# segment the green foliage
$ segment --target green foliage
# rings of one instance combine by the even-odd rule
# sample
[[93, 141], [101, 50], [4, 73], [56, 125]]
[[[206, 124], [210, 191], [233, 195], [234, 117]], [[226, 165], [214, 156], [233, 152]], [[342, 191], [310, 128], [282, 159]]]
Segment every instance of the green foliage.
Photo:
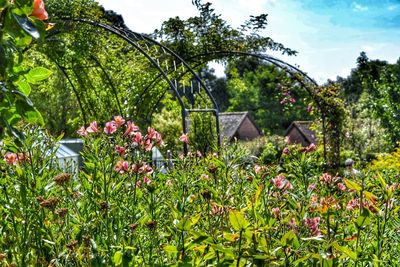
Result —
[[182, 125], [182, 119], [181, 108], [177, 101], [172, 98], [171, 94], [167, 94], [165, 98], [162, 101], [163, 107], [160, 112], [156, 113], [153, 117], [152, 124], [164, 137], [165, 146], [161, 148], [164, 153], [168, 150], [175, 152], [181, 147], [183, 147], [179, 139], [183, 132]]
[[1, 167], [0, 211], [3, 215], [0, 246], [2, 264], [22, 266], [47, 266], [51, 265], [72, 266], [245, 266], [354, 266], [380, 264], [395, 266], [398, 261], [400, 242], [397, 234], [399, 221], [398, 207], [394, 204], [400, 197], [394, 174], [373, 175], [368, 173], [347, 180], [322, 172], [321, 154], [314, 145], [304, 148], [288, 144], [280, 165], [254, 165], [248, 161], [247, 152], [236, 145], [226, 146], [218, 154], [192, 155], [175, 160], [173, 168], [161, 170], [149, 166], [148, 144], [157, 145], [158, 135], [149, 130], [145, 136], [141, 136], [138, 130], [126, 132], [126, 122], [109, 135], [92, 123], [90, 127], [81, 129], [85, 142], [83, 156], [85, 165], [76, 177], [57, 168], [54, 154], [56, 140], [49, 139], [35, 129], [29, 132], [22, 150], [7, 140], [2, 148]]
[[0, 11], [0, 20], [1, 24], [0, 35], [0, 85], [1, 89], [0, 94], [0, 138], [2, 138], [5, 131], [6, 130], [15, 137], [23, 138], [22, 133], [17, 130], [16, 125], [22, 120], [30, 123], [39, 124], [43, 124], [43, 119], [41, 115], [35, 107], [29, 97], [31, 93], [31, 86], [40, 82], [50, 76], [51, 72], [47, 69], [42, 67], [26, 68], [23, 64], [24, 60], [23, 51], [34, 41], [41, 43], [44, 39], [45, 33], [45, 26], [43, 22], [31, 15], [33, 9], [32, 5], [32, 1], [18, 1], [8, 2], [3, 2]]
[[227, 69], [228, 75], [227, 84], [229, 95], [229, 111], [249, 111], [259, 127], [268, 133], [278, 134], [283, 135], [284, 131], [290, 124], [293, 120], [309, 120], [313, 117], [307, 110], [310, 101], [312, 103], [312, 96], [308, 95], [306, 90], [302, 88], [294, 78], [289, 76], [287, 72], [281, 70], [275, 66], [266, 64], [257, 60], [249, 60], [233, 61], [229, 64]]
[[249, 20], [245, 21], [242, 26], [237, 29], [232, 28], [227, 21], [223, 20], [220, 15], [216, 14], [211, 3], [207, 3], [203, 4], [202, 1], [196, 1], [196, 5], [200, 13], [198, 16], [183, 20], [178, 17], [171, 18], [163, 23], [160, 30], [155, 30], [154, 35], [162, 40], [164, 43], [188, 62], [203, 62], [202, 67], [205, 62], [214, 59], [220, 59], [224, 57], [215, 53], [223, 51], [252, 51], [263, 52], [267, 50], [281, 51], [282, 53], [290, 55], [296, 54], [296, 52], [283, 46], [282, 44], [274, 41], [269, 37], [264, 37], [260, 35], [260, 31], [267, 25], [267, 15], [251, 16]]
[[368, 59], [366, 53], [362, 52], [357, 60], [357, 68], [353, 69], [350, 76], [345, 79], [339, 77], [338, 82], [343, 88], [343, 98], [349, 110], [350, 117], [346, 123], [350, 126], [345, 130], [349, 135], [346, 145], [357, 152], [363, 158], [370, 153], [377, 153], [390, 151], [396, 144], [399, 139], [399, 134], [398, 115], [400, 109], [398, 105], [399, 94], [399, 75], [400, 71], [399, 62], [393, 64], [389, 64], [385, 61], [375, 60]]
[[269, 164], [277, 162], [277, 157], [279, 154], [274, 145], [275, 144], [270, 143], [266, 143], [266, 144], [260, 156], [260, 159], [263, 164]]
[[325, 121], [325, 133], [326, 143], [327, 163], [330, 168], [335, 169], [339, 168], [340, 160], [340, 150], [343, 143], [343, 136], [342, 134], [347, 111], [343, 100], [340, 96], [341, 88], [338, 84], [330, 83], [319, 87], [315, 89], [315, 101], [319, 106], [321, 114]]
[[393, 172], [399, 174], [400, 172], [400, 147], [397, 147], [392, 153], [381, 155], [378, 156], [377, 159], [373, 160], [371, 164], [371, 169], [374, 170], [382, 172]]

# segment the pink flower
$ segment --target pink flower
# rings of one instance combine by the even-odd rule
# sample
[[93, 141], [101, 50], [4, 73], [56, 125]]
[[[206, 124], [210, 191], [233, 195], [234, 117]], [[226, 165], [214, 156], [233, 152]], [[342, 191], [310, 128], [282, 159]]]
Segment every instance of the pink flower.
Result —
[[305, 221], [306, 226], [308, 226], [310, 231], [310, 234], [314, 236], [320, 236], [321, 234], [320, 229], [319, 231], [320, 217], [316, 217], [314, 218], [306, 218]]
[[201, 158], [202, 157], [202, 153], [198, 150], [196, 150], [196, 157]]
[[139, 131], [139, 127], [134, 124], [133, 122], [129, 121], [127, 123], [126, 129], [124, 135], [125, 136], [130, 136], [134, 134], [138, 131]]
[[159, 132], [155, 132], [153, 140], [154, 140], [155, 144], [156, 145], [160, 146], [164, 145], [164, 141], [163, 141], [160, 133]]
[[285, 186], [285, 182], [286, 180], [284, 176], [283, 175], [279, 175], [272, 179], [272, 183], [273, 182], [275, 188], [281, 189]]
[[95, 121], [91, 122], [89, 127], [85, 130], [89, 133], [98, 133], [99, 131], [97, 124], [97, 123], [98, 122]]
[[136, 132], [135, 134], [134, 132], [134, 137], [132, 138], [132, 142], [136, 144], [137, 145], [139, 145], [142, 141], [143, 137], [141, 133], [142, 132]]
[[312, 183], [308, 186], [307, 191], [308, 192], [316, 190], [317, 187], [316, 186], [314, 183]]
[[152, 167], [147, 164], [143, 164], [138, 170], [138, 171], [140, 174], [144, 174], [149, 175], [153, 173], [153, 171]]
[[358, 199], [353, 199], [349, 201], [346, 206], [346, 209], [350, 211], [360, 208], [360, 204]]
[[115, 148], [115, 150], [118, 154], [119, 156], [123, 156], [125, 153], [126, 149], [127, 148], [123, 147], [117, 145]]
[[82, 126], [77, 132], [77, 134], [83, 137], [87, 137], [88, 135], [88, 133], [84, 126]]
[[188, 134], [183, 134], [179, 137], [179, 141], [180, 141], [187, 144], [189, 143], [189, 138]]
[[293, 189], [293, 185], [289, 182], [291, 181], [286, 180], [285, 186], [285, 190], [292, 190]]
[[12, 165], [16, 165], [18, 160], [18, 155], [16, 154], [17, 153], [7, 152], [4, 157], [4, 161], [5, 160], [7, 164]]
[[116, 164], [115, 169], [114, 167], [115, 172], [118, 172], [123, 174], [124, 173], [128, 172], [129, 168], [129, 163], [126, 161], [118, 161]]
[[346, 191], [347, 187], [342, 183], [338, 183], [337, 185], [339, 190], [344, 191]]
[[320, 182], [324, 184], [331, 184], [333, 180], [333, 178], [330, 174], [326, 173], [323, 173], [323, 174], [319, 179]]
[[125, 119], [123, 117], [119, 116], [115, 116], [113, 121], [112, 121], [114, 124], [116, 128], [120, 128], [125, 122]]
[[290, 152], [290, 150], [286, 147], [285, 147], [282, 152], [283, 155], [288, 155]]
[[107, 122], [104, 128], [104, 132], [108, 135], [113, 134], [115, 131], [116, 133], [117, 128], [113, 122]]
[[147, 138], [152, 139], [154, 139], [156, 134], [156, 132], [152, 127], [148, 127], [147, 132]]
[[306, 152], [308, 153], [311, 152], [316, 151], [317, 147], [314, 143], [312, 143], [306, 148]]
[[145, 176], [143, 180], [143, 182], [147, 185], [149, 185], [152, 181], [149, 177]]
[[133, 164], [132, 166], [131, 164], [131, 169], [133, 173], [137, 173], [138, 172], [138, 168], [137, 164]]
[[143, 148], [146, 152], [150, 151], [153, 147], [153, 144], [151, 143], [151, 139], [147, 138], [143, 141], [143, 139], [141, 144]]
[[312, 111], [312, 107], [310, 104], [308, 107], [307, 105], [306, 112], [309, 113]]
[[203, 180], [207, 181], [211, 179], [210, 178], [209, 175], [202, 173], [204, 174], [201, 174], [200, 178]]
[[291, 99], [290, 97], [290, 102], [293, 103], [297, 102], [296, 101], [296, 99], [292, 97]]
[[257, 165], [255, 165], [254, 168], [255, 173], [258, 174], [259, 174], [262, 168], [261, 166]]

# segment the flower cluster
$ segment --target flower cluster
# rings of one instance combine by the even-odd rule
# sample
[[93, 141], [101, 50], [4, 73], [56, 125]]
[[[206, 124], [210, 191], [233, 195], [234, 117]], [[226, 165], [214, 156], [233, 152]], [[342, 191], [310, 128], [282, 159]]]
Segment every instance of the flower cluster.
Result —
[[[129, 138], [132, 145], [142, 148], [146, 152], [151, 151], [153, 147], [165, 145], [161, 135], [161, 134], [148, 126], [147, 133], [144, 137], [142, 133], [141, 134], [139, 127], [131, 121], [127, 121], [121, 116], [115, 116], [113, 120], [105, 123], [103, 130], [104, 134], [108, 135], [112, 135], [125, 126], [123, 135], [125, 138]], [[92, 121], [86, 129], [83, 125], [77, 132], [81, 137], [87, 137], [91, 134], [99, 134], [101, 130], [100, 130], [96, 121]], [[125, 155], [126, 147], [117, 145], [114, 150], [121, 156]], [[122, 164], [120, 169], [124, 169], [123, 168]]]
[[293, 187], [291, 183], [281, 174], [280, 174], [271, 180], [275, 188], [278, 189], [290, 190], [294, 188]]
[[309, 234], [312, 236], [320, 236], [321, 234], [321, 232], [319, 228], [320, 222], [321, 222], [321, 218], [320, 217], [317, 217], [313, 218], [306, 218], [304, 221], [305, 225], [307, 226], [309, 230]]
[[4, 158], [5, 162], [9, 165], [14, 165], [28, 163], [30, 162], [30, 158], [28, 153], [19, 153], [7, 152], [4, 156]]

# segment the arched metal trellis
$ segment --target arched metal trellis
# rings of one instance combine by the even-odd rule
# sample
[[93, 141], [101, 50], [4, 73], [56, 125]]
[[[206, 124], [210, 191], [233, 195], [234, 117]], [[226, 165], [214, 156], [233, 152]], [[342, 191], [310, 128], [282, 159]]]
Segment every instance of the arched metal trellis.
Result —
[[[151, 89], [162, 81], [168, 85], [163, 92], [157, 94], [157, 99], [151, 103], [155, 106], [158, 104], [168, 90], [171, 90], [179, 103], [181, 107], [183, 132], [188, 132], [189, 124], [188, 116], [192, 113], [212, 113], [215, 117], [215, 122], [216, 136], [218, 137], [220, 132], [218, 116], [219, 112], [217, 104], [209, 90], [201, 79], [187, 63], [178, 55], [162, 44], [143, 34], [86, 19], [76, 19], [64, 18], [62, 22], [58, 24], [53, 34], [50, 34], [48, 40], [52, 43], [57, 42], [57, 37], [61, 34], [71, 30], [78, 25], [90, 25], [95, 30], [101, 29], [121, 39], [130, 46], [125, 48], [125, 53], [139, 53], [149, 62], [151, 67], [155, 69], [157, 74], [146, 84], [136, 91], [139, 96], [134, 103], [127, 103], [132, 105], [136, 105], [145, 98], [153, 98]], [[116, 105], [116, 109], [120, 114], [124, 114], [121, 105], [122, 100], [119, 98], [115, 84], [106, 69], [97, 57], [88, 51], [89, 55], [84, 58], [86, 62], [78, 64], [80, 66], [67, 67], [58, 56], [52, 56], [50, 59], [55, 62], [57, 66], [66, 77], [78, 100], [79, 106], [82, 111], [83, 120], [88, 123], [86, 113], [88, 113], [90, 104], [85, 102], [83, 93], [79, 92], [79, 87], [90, 87], [82, 76], [87, 70], [96, 68], [100, 69], [100, 73], [105, 76], [105, 81], [113, 93]], [[150, 112], [147, 108], [147, 114], [141, 114], [145, 117], [148, 117], [152, 111], [150, 106]], [[220, 137], [215, 141], [220, 147]], [[184, 151], [187, 152], [187, 147], [185, 143]]]
[[[118, 28], [114, 26], [85, 19], [73, 18], [65, 18], [57, 26], [52, 34], [46, 39], [52, 44], [60, 40], [57, 35], [70, 32], [82, 25], [86, 25], [97, 34], [109, 34], [126, 43], [121, 50], [123, 58], [132, 53], [140, 54], [155, 71], [149, 79], [134, 90], [129, 92], [137, 95], [134, 102], [127, 103], [119, 95], [120, 89], [107, 69], [107, 61], [98, 57], [91, 49], [97, 50], [88, 45], [88, 51], [81, 62], [64, 62], [64, 58], [53, 54], [50, 58], [66, 77], [77, 99], [85, 124], [89, 123], [86, 113], [95, 114], [90, 108], [96, 102], [85, 99], [86, 92], [78, 89], [82, 87], [91, 87], [97, 97], [101, 96], [102, 92], [96, 91], [94, 86], [87, 82], [88, 72], [94, 72], [104, 77], [103, 82], [110, 88], [114, 101], [109, 100], [108, 105], [114, 107], [113, 111], [123, 115], [132, 115], [132, 110], [145, 99], [154, 99], [146, 106], [145, 110], [134, 114], [144, 118], [148, 118], [168, 90], [173, 92], [181, 107], [182, 127], [184, 132], [188, 132], [189, 126], [188, 116], [192, 113], [210, 113], [215, 116], [216, 142], [220, 147], [219, 110], [217, 104], [209, 89], [193, 69], [182, 58], [167, 47], [146, 35], [138, 33], [125, 29]], [[305, 73], [296, 67], [269, 55], [238, 51], [217, 51], [209, 54], [197, 55], [194, 61], [205, 63], [210, 60], [236, 56], [251, 56], [268, 62], [277, 66], [286, 71], [296, 79], [315, 100], [311, 87], [319, 86], [316, 82]], [[325, 139], [325, 117], [322, 113], [324, 153], [326, 156]], [[162, 90], [155, 94], [153, 88], [158, 86], [162, 83], [166, 83]], [[133, 106], [126, 110], [123, 106]], [[185, 153], [188, 151], [185, 143], [184, 149]], [[315, 102], [320, 109], [320, 103], [315, 101]], [[124, 71], [120, 70], [122, 76]]]
[[305, 89], [312, 99], [317, 106], [317, 108], [321, 111], [322, 131], [324, 157], [325, 161], [327, 156], [326, 145], [326, 115], [323, 111], [319, 99], [315, 97], [315, 89], [319, 86], [317, 82], [307, 74], [295, 66], [282, 60], [277, 58], [270, 55], [257, 53], [253, 52], [235, 51], [231, 50], [232, 51], [214, 51], [210, 53], [201, 54], [195, 55], [189, 59], [192, 61], [200, 62], [200, 65], [210, 61], [230, 57], [238, 57], [243, 56], [256, 58], [269, 63], [276, 66], [285, 71], [300, 84]]

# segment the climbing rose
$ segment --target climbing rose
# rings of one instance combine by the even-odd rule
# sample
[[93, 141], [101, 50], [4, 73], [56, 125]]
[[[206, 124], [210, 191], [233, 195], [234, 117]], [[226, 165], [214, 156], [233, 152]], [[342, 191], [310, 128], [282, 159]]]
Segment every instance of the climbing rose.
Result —
[[48, 18], [48, 14], [45, 8], [43, 0], [34, 0], [33, 3], [33, 10], [31, 14], [31, 16], [33, 16], [39, 19], [40, 20], [47, 20]]

